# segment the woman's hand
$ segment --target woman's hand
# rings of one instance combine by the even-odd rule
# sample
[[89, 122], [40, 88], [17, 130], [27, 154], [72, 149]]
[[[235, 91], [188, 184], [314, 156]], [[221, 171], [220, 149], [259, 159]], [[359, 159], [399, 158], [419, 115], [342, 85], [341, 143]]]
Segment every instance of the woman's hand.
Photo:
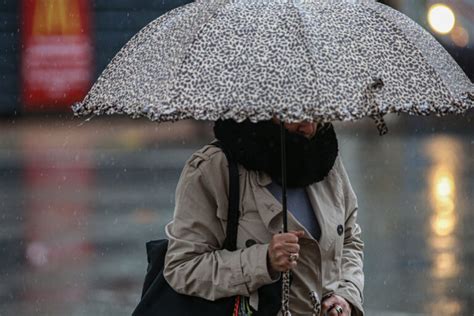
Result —
[[298, 243], [299, 239], [304, 236], [304, 231], [294, 231], [286, 233], [276, 234], [273, 236], [268, 249], [268, 260], [270, 273], [273, 274], [276, 272], [285, 272], [296, 267], [299, 254], [300, 247]]
[[351, 314], [351, 307], [349, 303], [343, 298], [337, 295], [333, 294], [324, 299], [322, 303], [322, 315], [333, 316], [350, 316]]

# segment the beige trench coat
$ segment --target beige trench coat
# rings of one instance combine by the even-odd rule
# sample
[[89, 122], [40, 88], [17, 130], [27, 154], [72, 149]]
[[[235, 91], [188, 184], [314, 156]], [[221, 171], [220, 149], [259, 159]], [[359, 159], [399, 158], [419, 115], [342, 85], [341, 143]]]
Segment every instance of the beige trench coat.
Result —
[[[177, 292], [202, 297], [210, 300], [237, 295], [249, 296], [251, 306], [258, 306], [258, 288], [273, 281], [267, 270], [267, 251], [272, 235], [280, 232], [282, 228], [281, 203], [265, 188], [273, 180], [263, 172], [249, 171], [239, 165], [240, 195], [240, 215], [238, 231], [237, 251], [222, 250], [228, 209], [228, 185], [229, 177], [226, 157], [218, 147], [208, 145], [193, 154], [184, 167], [177, 187], [174, 219], [166, 226], [166, 233], [169, 239], [169, 246], [165, 261], [164, 277]], [[300, 256], [297, 267], [293, 271], [293, 279], [290, 296], [290, 304], [293, 315], [311, 315], [310, 289], [316, 291], [320, 297], [332, 292], [343, 297], [353, 305], [356, 315], [363, 315], [362, 294], [364, 282], [363, 265], [363, 243], [360, 237], [361, 230], [356, 221], [357, 213], [357, 200], [339, 156], [333, 168], [325, 179], [306, 188], [321, 229], [321, 237], [319, 243], [306, 232], [306, 237], [300, 239]], [[288, 224], [289, 230], [304, 230], [303, 226], [292, 216], [289, 209]]]

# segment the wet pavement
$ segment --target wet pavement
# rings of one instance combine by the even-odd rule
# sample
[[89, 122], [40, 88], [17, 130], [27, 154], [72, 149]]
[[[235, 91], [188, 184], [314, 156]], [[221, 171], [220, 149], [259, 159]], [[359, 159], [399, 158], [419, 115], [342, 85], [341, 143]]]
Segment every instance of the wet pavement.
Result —
[[[0, 315], [130, 315], [139, 297], [146, 265], [144, 242], [163, 237], [163, 228], [172, 216], [175, 187], [183, 164], [192, 152], [210, 140], [208, 127], [204, 124], [181, 123], [161, 126], [141, 121], [100, 121], [82, 124], [75, 120], [28, 120], [20, 122], [1, 121], [0, 126], [0, 278]], [[462, 134], [436, 131], [411, 134], [392, 133], [381, 138], [375, 135], [375, 130], [368, 136], [340, 127], [339, 137], [342, 156], [359, 201], [359, 219], [366, 244], [365, 271], [366, 275], [365, 304], [368, 315], [474, 315], [474, 155], [474, 129]]]

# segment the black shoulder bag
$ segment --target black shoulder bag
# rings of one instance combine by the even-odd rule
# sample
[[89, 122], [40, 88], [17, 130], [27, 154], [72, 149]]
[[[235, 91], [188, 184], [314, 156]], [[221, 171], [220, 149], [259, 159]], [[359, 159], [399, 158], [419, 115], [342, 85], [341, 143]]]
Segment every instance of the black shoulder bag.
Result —
[[[150, 241], [146, 243], [148, 266], [144, 282], [141, 299], [132, 316], [156, 316], [160, 315], [197, 316], [233, 316], [234, 308], [236, 301], [236, 296], [211, 301], [198, 297], [179, 294], [168, 284], [163, 275], [164, 261], [169, 240], [163, 239]], [[224, 242], [224, 248], [233, 252], [237, 249], [236, 245], [239, 214], [239, 177], [237, 164], [225, 149], [220, 142], [214, 142], [213, 145], [221, 148], [225, 154], [228, 161], [229, 171], [229, 198], [228, 219], [226, 229], [226, 238]], [[281, 281], [263, 286], [258, 290], [259, 298], [258, 311], [253, 311], [251, 316], [276, 316], [281, 307]]]

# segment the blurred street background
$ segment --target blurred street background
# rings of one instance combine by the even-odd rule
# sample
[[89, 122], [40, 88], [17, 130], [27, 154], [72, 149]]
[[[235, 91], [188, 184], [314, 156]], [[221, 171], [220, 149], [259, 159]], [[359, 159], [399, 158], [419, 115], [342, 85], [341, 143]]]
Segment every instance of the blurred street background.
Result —
[[[163, 13], [188, 1], [181, 0], [0, 0], [0, 315], [129, 315], [138, 302], [146, 266], [145, 241], [163, 237], [163, 227], [172, 218], [175, 187], [183, 164], [193, 151], [212, 140], [212, 123], [188, 121], [162, 124], [119, 117], [95, 118], [89, 121], [72, 117], [70, 105], [84, 97], [93, 82], [117, 52], [138, 30]], [[359, 201], [359, 219], [366, 244], [365, 259], [366, 286], [365, 305], [368, 315], [394, 316], [399, 315], [474, 315], [474, 136], [474, 110], [464, 116], [430, 117], [387, 116], [389, 134], [380, 138], [371, 120], [349, 123], [336, 123], [341, 153]], [[383, 2], [408, 15], [437, 37], [473, 81], [474, 75], [474, 0], [430, 1], [426, 0], [397, 0]]]

